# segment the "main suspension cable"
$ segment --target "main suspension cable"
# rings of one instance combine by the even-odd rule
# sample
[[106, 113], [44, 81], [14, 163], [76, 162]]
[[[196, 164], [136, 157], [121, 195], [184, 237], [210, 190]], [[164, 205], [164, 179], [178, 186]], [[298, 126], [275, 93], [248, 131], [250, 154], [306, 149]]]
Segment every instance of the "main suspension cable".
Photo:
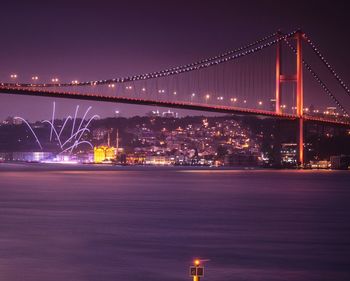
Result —
[[[161, 71], [143, 74], [126, 77], [114, 78], [115, 79], [98, 80], [81, 82], [63, 83], [34, 84], [26, 83], [1, 83], [0, 86], [13, 87], [67, 87], [78, 86], [101, 85], [116, 83], [123, 83], [144, 80], [152, 79], [194, 71], [227, 62], [256, 52], [262, 50], [283, 40], [291, 37], [295, 35], [297, 31], [293, 31], [285, 35], [280, 36], [276, 39], [263, 44], [253, 48], [250, 48], [270, 39], [278, 34], [277, 32], [273, 34], [265, 37], [252, 43], [234, 50], [225, 53], [218, 56], [207, 59], [202, 60], [198, 62]], [[241, 53], [235, 54], [240, 51]]]

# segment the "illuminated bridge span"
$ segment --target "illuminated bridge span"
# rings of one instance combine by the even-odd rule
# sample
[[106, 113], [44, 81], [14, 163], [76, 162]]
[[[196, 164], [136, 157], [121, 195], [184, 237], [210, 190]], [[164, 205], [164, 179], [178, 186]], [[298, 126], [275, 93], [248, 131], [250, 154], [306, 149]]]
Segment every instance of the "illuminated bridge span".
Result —
[[[11, 75], [13, 82], [0, 82], [0, 92], [6, 94], [76, 99], [145, 105], [245, 115], [253, 115], [294, 120], [299, 123], [298, 130], [299, 162], [303, 163], [304, 132], [303, 121], [309, 120], [318, 122], [350, 126], [350, 121], [348, 111], [350, 91], [346, 84], [328, 62], [315, 45], [301, 29], [287, 34], [277, 32], [236, 49], [228, 51], [219, 55], [192, 63], [159, 71], [130, 76], [99, 80], [62, 82], [57, 78], [52, 78], [50, 83], [39, 82], [39, 77], [33, 76], [31, 81], [18, 83], [16, 74]], [[303, 55], [308, 53], [311, 61], [306, 61]], [[321, 72], [315, 72], [314, 64], [320, 68]]]

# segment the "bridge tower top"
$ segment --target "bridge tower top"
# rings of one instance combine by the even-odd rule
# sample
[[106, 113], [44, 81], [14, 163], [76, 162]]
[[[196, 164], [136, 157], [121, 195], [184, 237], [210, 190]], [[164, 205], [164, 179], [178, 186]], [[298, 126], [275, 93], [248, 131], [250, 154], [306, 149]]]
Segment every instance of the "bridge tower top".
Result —
[[[282, 73], [282, 63], [283, 65], [282, 56], [282, 40], [277, 43], [276, 54], [276, 75], [275, 104], [275, 110], [277, 114], [281, 114], [282, 87], [282, 83], [291, 82], [296, 83], [296, 94], [297, 98], [296, 107], [297, 116], [300, 117], [303, 115], [303, 63], [302, 46], [302, 42], [304, 38], [304, 34], [300, 29], [296, 33], [294, 38], [296, 41], [297, 48], [296, 49], [296, 74], [286, 74]], [[278, 38], [281, 38], [283, 35], [279, 30], [277, 33]]]

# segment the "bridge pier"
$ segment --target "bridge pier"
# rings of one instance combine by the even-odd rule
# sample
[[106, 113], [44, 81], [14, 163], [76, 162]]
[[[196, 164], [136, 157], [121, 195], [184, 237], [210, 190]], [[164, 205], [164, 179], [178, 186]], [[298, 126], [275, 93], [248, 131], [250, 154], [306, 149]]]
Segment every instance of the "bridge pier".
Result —
[[305, 165], [304, 164], [304, 121], [302, 117], [301, 117], [299, 118], [298, 119], [298, 156], [298, 164], [301, 166]]

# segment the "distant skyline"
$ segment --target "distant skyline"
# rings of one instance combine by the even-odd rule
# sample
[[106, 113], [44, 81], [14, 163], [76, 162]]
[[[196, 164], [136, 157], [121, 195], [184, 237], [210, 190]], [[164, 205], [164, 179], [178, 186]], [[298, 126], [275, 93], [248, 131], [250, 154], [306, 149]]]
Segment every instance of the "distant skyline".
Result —
[[[46, 81], [53, 77], [59, 77], [61, 81], [82, 80], [109, 78], [159, 70], [171, 66], [181, 65], [220, 53], [280, 29], [287, 31], [300, 27], [312, 36], [335, 68], [348, 84], [348, 66], [350, 62], [348, 51], [349, 44], [346, 1], [340, 1], [201, 1], [111, 1], [18, 1], [2, 1], [2, 16], [0, 20], [0, 29], [2, 34], [0, 58], [0, 80], [5, 82], [10, 80], [10, 73], [19, 74], [19, 81], [27, 81], [34, 75]], [[9, 116], [19, 115], [31, 121], [47, 118], [50, 114], [53, 99], [26, 97], [18, 97], [0, 94], [0, 121]], [[93, 106], [94, 112], [102, 117], [113, 116], [117, 109], [125, 116], [141, 114], [156, 108], [130, 105], [87, 102], [55, 99], [58, 109], [58, 117], [64, 117], [73, 111], [78, 103], [83, 107]], [[179, 112], [185, 116], [188, 111]]]

